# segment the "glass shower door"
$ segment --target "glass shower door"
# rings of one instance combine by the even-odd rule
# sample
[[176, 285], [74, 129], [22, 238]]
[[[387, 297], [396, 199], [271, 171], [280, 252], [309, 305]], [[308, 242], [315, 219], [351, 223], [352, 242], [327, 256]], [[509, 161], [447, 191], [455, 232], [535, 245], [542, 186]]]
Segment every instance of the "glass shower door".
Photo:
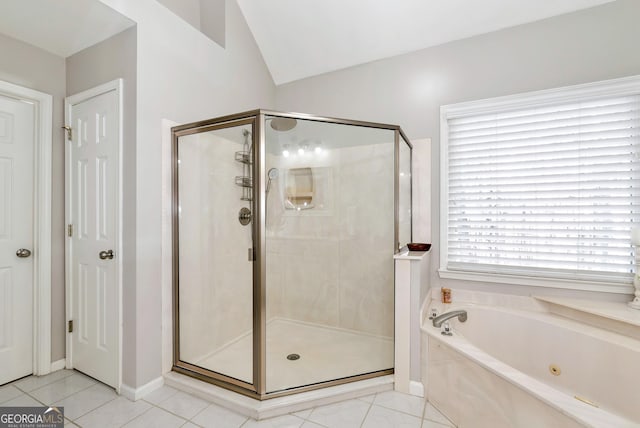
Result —
[[320, 121], [267, 116], [265, 124], [266, 231], [266, 392], [276, 393], [346, 378], [372, 376], [393, 370], [394, 284], [393, 280], [394, 228], [394, 163], [395, 130]]
[[248, 119], [203, 127], [174, 131], [174, 199], [174, 206], [178, 211], [174, 221], [175, 263], [174, 267], [175, 329], [174, 368], [222, 380], [247, 388], [253, 384], [253, 273], [253, 232], [252, 218], [253, 204], [253, 143], [253, 119]]

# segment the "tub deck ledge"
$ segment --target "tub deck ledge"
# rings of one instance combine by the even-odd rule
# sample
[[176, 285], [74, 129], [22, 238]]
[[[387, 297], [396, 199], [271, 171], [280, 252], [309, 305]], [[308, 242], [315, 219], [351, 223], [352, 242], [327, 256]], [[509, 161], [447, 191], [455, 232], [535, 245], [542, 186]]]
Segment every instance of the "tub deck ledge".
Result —
[[552, 297], [544, 296], [532, 296], [537, 300], [543, 303], [550, 312], [571, 319], [631, 337], [640, 341], [640, 310], [630, 308], [626, 303], [595, 301], [583, 299]]

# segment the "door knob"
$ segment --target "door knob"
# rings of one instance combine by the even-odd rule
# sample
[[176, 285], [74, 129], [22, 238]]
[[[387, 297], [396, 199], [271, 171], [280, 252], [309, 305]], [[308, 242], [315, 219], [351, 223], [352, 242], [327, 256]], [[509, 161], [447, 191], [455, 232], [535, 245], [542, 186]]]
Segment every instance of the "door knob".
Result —
[[26, 258], [30, 256], [31, 255], [31, 251], [27, 249], [21, 248], [16, 251], [16, 256], [22, 258]]
[[114, 258], [114, 255], [113, 250], [109, 250], [105, 251], [100, 251], [99, 256], [100, 259], [105, 260], [107, 259], [110, 260]]

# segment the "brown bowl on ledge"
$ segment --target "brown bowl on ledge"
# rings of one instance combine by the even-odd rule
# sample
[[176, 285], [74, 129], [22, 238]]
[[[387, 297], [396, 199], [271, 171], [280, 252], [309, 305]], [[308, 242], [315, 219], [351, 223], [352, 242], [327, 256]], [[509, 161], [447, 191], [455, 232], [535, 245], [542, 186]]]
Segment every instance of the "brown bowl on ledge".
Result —
[[427, 243], [408, 243], [407, 246], [410, 251], [427, 251], [431, 248], [431, 244]]

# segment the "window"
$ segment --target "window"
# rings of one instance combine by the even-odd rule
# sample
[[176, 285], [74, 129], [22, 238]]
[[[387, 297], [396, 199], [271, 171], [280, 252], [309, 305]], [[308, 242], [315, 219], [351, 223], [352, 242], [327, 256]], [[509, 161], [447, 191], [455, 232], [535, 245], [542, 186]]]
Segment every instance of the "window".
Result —
[[635, 270], [633, 252], [630, 242], [631, 227], [640, 223], [640, 77], [628, 78], [488, 100], [441, 107], [441, 168], [442, 172], [441, 211], [441, 276], [457, 278], [489, 280], [514, 283], [532, 281], [531, 285], [549, 284], [548, 280], [610, 284], [630, 284]]

